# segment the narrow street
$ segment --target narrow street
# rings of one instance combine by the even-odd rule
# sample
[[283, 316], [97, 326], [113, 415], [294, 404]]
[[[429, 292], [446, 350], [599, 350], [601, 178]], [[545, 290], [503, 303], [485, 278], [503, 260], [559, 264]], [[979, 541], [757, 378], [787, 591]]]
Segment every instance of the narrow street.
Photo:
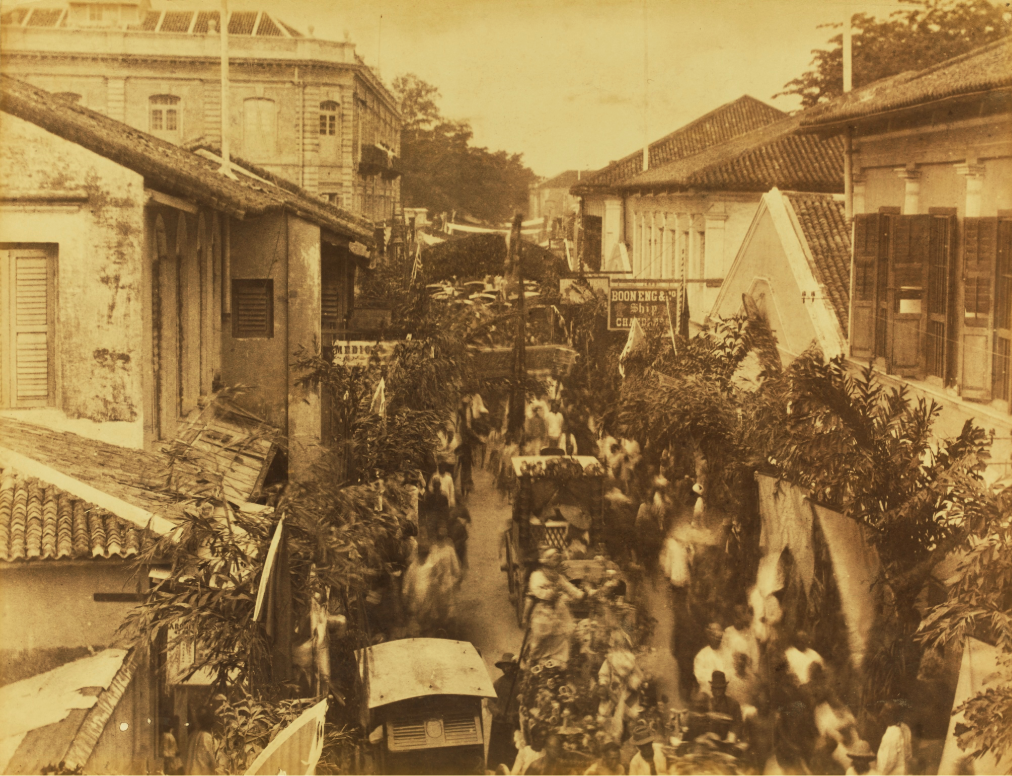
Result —
[[494, 665], [506, 650], [518, 655], [522, 642], [522, 632], [518, 626], [508, 591], [506, 574], [500, 570], [498, 550], [501, 531], [510, 515], [510, 505], [494, 488], [491, 474], [476, 466], [474, 471], [475, 491], [467, 499], [472, 518], [468, 548], [469, 568], [463, 582], [458, 602], [458, 615], [461, 638], [473, 643], [483, 656], [492, 678], [498, 678], [499, 672]]

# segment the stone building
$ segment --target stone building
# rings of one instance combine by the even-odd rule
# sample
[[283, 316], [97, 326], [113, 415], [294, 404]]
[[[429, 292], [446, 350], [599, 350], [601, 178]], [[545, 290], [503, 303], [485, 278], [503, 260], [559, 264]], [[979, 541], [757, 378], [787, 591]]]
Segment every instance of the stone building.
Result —
[[[398, 163], [401, 119], [396, 99], [355, 51], [353, 43], [320, 40], [306, 36], [268, 12], [233, 11], [229, 19], [229, 141], [232, 155], [291, 181], [345, 209], [378, 222], [392, 216], [399, 202]], [[185, 4], [140, 0], [101, 3], [91, 0], [53, 0], [7, 11], [0, 18], [0, 70], [175, 144], [215, 149], [221, 142], [220, 36], [218, 11], [184, 10]]]
[[903, 383], [916, 395], [938, 403], [943, 409], [937, 428], [939, 435], [955, 436], [968, 418], [996, 432], [988, 476], [1007, 475], [1012, 451], [1012, 223], [1012, 74], [1008, 67], [1012, 44], [1003, 40], [919, 72], [905, 73], [865, 86], [803, 115], [801, 129], [821, 137], [852, 133], [854, 238], [848, 327], [850, 358], [858, 365], [873, 364], [890, 382]]
[[570, 193], [570, 189], [579, 182], [585, 173], [575, 170], [569, 170], [544, 181], [530, 185], [527, 218], [531, 219], [547, 217], [550, 222], [556, 218], [565, 218], [574, 213], [578, 206], [578, 200]]

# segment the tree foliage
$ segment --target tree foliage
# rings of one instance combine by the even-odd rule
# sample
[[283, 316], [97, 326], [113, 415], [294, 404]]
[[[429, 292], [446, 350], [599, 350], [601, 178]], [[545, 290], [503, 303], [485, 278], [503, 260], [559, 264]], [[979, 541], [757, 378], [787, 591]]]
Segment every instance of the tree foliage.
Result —
[[[987, 44], [1007, 37], [1012, 31], [1012, 17], [1006, 4], [997, 4], [984, 0], [901, 0], [903, 5], [883, 20], [861, 12], [852, 17], [852, 36], [853, 86], [857, 88], [902, 72], [920, 70], [968, 52]], [[842, 50], [842, 32], [829, 39], [830, 48], [813, 50], [813, 57], [809, 70], [786, 84], [783, 91], [774, 96], [799, 95], [804, 108], [828, 101], [842, 94], [843, 63]], [[843, 25], [836, 23], [822, 26], [838, 29]]]
[[403, 172], [401, 191], [404, 204], [410, 207], [425, 207], [436, 212], [459, 212], [493, 224], [505, 221], [517, 211], [527, 209], [528, 186], [537, 180], [535, 174], [523, 164], [522, 155], [472, 146], [473, 132], [468, 121], [455, 121], [443, 117], [437, 105], [439, 90], [412, 73], [395, 78], [391, 87], [400, 101], [404, 122], [401, 145]]

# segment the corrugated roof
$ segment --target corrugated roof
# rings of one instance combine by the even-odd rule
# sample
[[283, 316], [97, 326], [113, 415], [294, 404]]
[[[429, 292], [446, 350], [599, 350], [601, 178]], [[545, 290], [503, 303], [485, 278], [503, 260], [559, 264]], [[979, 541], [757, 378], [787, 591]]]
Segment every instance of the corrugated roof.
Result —
[[[127, 25], [126, 30], [141, 32], [154, 32], [170, 34], [209, 34], [208, 19], [213, 18], [217, 24], [219, 16], [218, 11], [152, 10], [146, 12], [140, 23]], [[262, 37], [284, 37], [286, 31], [289, 37], [300, 38], [304, 35], [290, 25], [264, 12], [254, 31], [258, 11], [236, 11], [229, 15], [229, 34]], [[70, 14], [64, 15], [65, 5], [61, 7], [28, 9], [18, 8], [0, 14], [0, 24], [14, 26], [41, 27], [55, 27], [63, 15], [62, 28], [95, 29], [92, 25], [76, 25]], [[29, 19], [25, 22], [30, 10], [34, 10]], [[194, 18], [196, 12], [196, 22], [191, 26]], [[159, 27], [163, 14], [164, 19]]]
[[370, 222], [338, 208], [296, 187], [284, 187], [261, 183], [241, 174], [234, 181], [218, 172], [218, 164], [175, 145], [76, 104], [70, 104], [43, 90], [5, 75], [0, 75], [0, 110], [32, 123], [58, 136], [82, 146], [144, 176], [147, 185], [186, 197], [202, 205], [238, 216], [285, 209], [311, 222], [370, 244], [373, 240], [373, 230]]
[[920, 71], [906, 72], [865, 86], [806, 112], [800, 126], [814, 128], [958, 96], [1012, 87], [1012, 41], [1006, 39], [998, 41], [963, 55]]
[[[747, 95], [726, 104], [682, 127], [650, 145], [650, 168], [661, 166], [686, 157], [697, 154], [712, 146], [783, 119], [788, 114], [751, 97]], [[612, 186], [642, 172], [642, 148], [594, 173], [587, 175], [573, 187], [574, 193], [585, 192], [598, 188]]]
[[97, 506], [85, 502], [51, 484], [25, 475], [12, 468], [0, 466], [0, 561], [8, 562], [52, 560], [127, 558], [136, 555], [153, 540], [151, 534]]
[[845, 203], [830, 195], [809, 193], [784, 192], [784, 196], [797, 218], [811, 254], [816, 281], [826, 288], [831, 305], [844, 332], [848, 330], [851, 250], [851, 232], [845, 217]]
[[819, 192], [843, 192], [843, 140], [838, 137], [824, 138], [812, 135], [795, 135], [800, 122], [800, 115], [787, 118], [709, 148], [705, 151], [664, 166], [648, 170], [618, 184], [618, 188], [633, 189], [657, 188], [735, 191], [765, 191], [774, 188]]

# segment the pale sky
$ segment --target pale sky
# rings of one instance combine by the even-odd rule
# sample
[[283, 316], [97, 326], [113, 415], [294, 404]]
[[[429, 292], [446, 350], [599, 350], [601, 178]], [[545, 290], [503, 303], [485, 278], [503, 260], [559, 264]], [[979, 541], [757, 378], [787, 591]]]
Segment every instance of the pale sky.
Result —
[[[522, 153], [525, 161], [538, 175], [551, 176], [568, 169], [596, 169], [643, 146], [644, 40], [647, 46], [649, 89], [648, 135], [652, 141], [745, 93], [787, 111], [800, 107], [797, 98], [771, 100], [787, 81], [805, 71], [814, 48], [823, 46], [835, 32], [818, 25], [843, 19], [845, 4], [839, 0], [384, 0], [325, 2], [318, 0], [289, 0], [272, 6], [278, 15], [304, 32], [313, 24], [315, 36], [342, 40], [346, 31], [367, 63], [379, 67], [385, 82], [410, 71], [439, 88], [444, 116], [471, 121], [477, 146]], [[877, 5], [850, 3], [852, 10], [884, 13], [896, 7], [896, 0], [885, 0]], [[230, 7], [265, 7], [263, 0], [231, 0]]]
[[[527, 165], [546, 178], [568, 169], [597, 169], [632, 152], [716, 108], [747, 94], [787, 111], [800, 107], [798, 98], [771, 97], [808, 67], [812, 48], [823, 47], [835, 31], [818, 25], [842, 20], [846, 9], [883, 15], [897, 7], [897, 0], [846, 3], [842, 0], [229, 0], [229, 10], [268, 10], [306, 34], [311, 25], [317, 38], [341, 40], [347, 35], [365, 61], [378, 68], [388, 85], [398, 75], [412, 72], [440, 89], [443, 116], [472, 123], [475, 145], [522, 154]], [[167, 0], [166, 4], [217, 9], [221, 1]], [[649, 84], [647, 133], [644, 129], [644, 80]], [[648, 78], [643, 74], [646, 44]], [[5, 7], [21, 3], [0, 0]]]

